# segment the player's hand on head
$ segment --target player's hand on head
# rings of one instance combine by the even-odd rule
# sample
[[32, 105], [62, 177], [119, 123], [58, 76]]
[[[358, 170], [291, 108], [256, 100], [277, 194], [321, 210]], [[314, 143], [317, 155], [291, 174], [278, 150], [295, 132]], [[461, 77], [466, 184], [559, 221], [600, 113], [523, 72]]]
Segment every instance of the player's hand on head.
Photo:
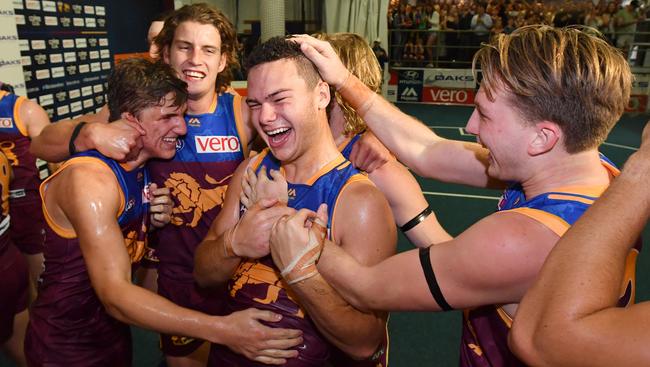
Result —
[[294, 214], [295, 210], [284, 205], [278, 205], [277, 199], [262, 199], [250, 207], [243, 215], [237, 224], [233, 235], [231, 244], [233, 252], [239, 257], [256, 258], [264, 257], [270, 253], [269, 240], [272, 227], [282, 216]]
[[329, 42], [316, 39], [308, 35], [294, 35], [291, 40], [299, 43], [304, 54], [308, 58], [316, 65], [324, 81], [338, 89], [346, 82], [349, 75], [349, 72], [343, 64]]
[[150, 200], [150, 210], [151, 225], [157, 228], [160, 228], [170, 222], [173, 208], [173, 203], [171, 197], [169, 188], [165, 187], [158, 187], [154, 182], [149, 186]]
[[382, 166], [390, 160], [394, 158], [391, 153], [379, 140], [371, 131], [366, 131], [353, 147], [350, 156], [350, 160], [354, 166], [358, 169], [371, 173]]
[[227, 346], [233, 351], [243, 355], [251, 360], [272, 365], [281, 365], [286, 363], [288, 359], [297, 357], [299, 352], [295, 348], [303, 342], [301, 330], [269, 327], [259, 322], [274, 323], [280, 321], [282, 316], [272, 312], [252, 308], [228, 315], [226, 323], [227, 327], [226, 338], [220, 343]]
[[146, 134], [140, 123], [123, 119], [106, 124], [102, 123], [93, 123], [90, 138], [94, 148], [107, 157], [123, 162], [135, 159], [138, 155], [142, 147], [142, 141], [141, 137]]

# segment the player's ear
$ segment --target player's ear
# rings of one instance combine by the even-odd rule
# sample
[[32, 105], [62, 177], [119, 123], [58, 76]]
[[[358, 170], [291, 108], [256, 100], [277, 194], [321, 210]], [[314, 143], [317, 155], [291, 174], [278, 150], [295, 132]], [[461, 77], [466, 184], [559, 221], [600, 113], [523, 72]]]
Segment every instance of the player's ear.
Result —
[[329, 85], [325, 82], [320, 80], [317, 86], [318, 94], [319, 101], [318, 99], [318, 108], [320, 109], [324, 109], [329, 105], [331, 98]]
[[562, 135], [562, 131], [556, 123], [549, 121], [542, 121], [535, 124], [535, 133], [529, 146], [528, 153], [532, 156], [543, 154], [553, 149], [560, 139]]
[[123, 112], [120, 114], [120, 118], [125, 120], [138, 123], [138, 118], [131, 113], [129, 112]]

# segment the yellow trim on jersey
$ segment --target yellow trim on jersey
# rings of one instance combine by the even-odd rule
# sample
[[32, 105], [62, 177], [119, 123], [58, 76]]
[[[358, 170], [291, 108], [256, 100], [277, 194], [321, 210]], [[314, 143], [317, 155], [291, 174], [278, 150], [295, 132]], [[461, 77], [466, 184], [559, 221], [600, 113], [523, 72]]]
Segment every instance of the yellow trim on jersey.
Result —
[[210, 106], [208, 110], [210, 114], [211, 113], [212, 114], [216, 112], [218, 98], [218, 94], [216, 92], [213, 98], [213, 101], [212, 101]]
[[329, 172], [337, 166], [345, 161], [345, 159], [342, 154], [338, 154], [337, 157], [322, 167], [310, 178], [304, 183], [307, 185], [312, 185], [321, 177], [325, 174]]
[[624, 276], [621, 287], [620, 296], [623, 296], [626, 290], [628, 283], [631, 282], [632, 286], [632, 292], [630, 296], [630, 303], [624, 306], [626, 307], [635, 303], [636, 291], [636, 267], [637, 259], [639, 252], [636, 248], [632, 248], [629, 252], [626, 258], [626, 263], [625, 267]]
[[3, 90], [0, 90], [0, 101], [9, 93]]
[[352, 183], [362, 181], [366, 181], [370, 183], [374, 186], [374, 184], [370, 181], [368, 177], [360, 173], [350, 176], [346, 182], [341, 188], [338, 194], [332, 211], [332, 215], [330, 235], [330, 239], [335, 240], [335, 223], [333, 219], [337, 216], [335, 214], [341, 197], [344, 190]]
[[[606, 190], [609, 185], [593, 185], [591, 186], [568, 186], [564, 187], [556, 188], [552, 190], [548, 190], [547, 192], [553, 192], [570, 194], [587, 196], [598, 197]], [[578, 201], [575, 197], [572, 196], [566, 199], [570, 200], [574, 200]]]
[[233, 100], [233, 108], [235, 120], [236, 127], [239, 137], [240, 142], [245, 158], [247, 158], [249, 154], [249, 137], [247, 136], [241, 110], [242, 106], [242, 97], [236, 93], [232, 93], [234, 97]]
[[557, 216], [542, 210], [525, 207], [521, 207], [504, 211], [502, 212], [514, 212], [522, 214], [531, 218], [543, 224], [550, 229], [559, 236], [561, 236], [569, 229], [570, 225], [565, 221], [561, 218]]
[[[112, 172], [112, 169], [103, 161], [95, 157], [89, 157], [86, 156], [82, 157], [75, 157], [66, 161], [40, 185], [39, 190], [41, 198], [43, 212], [47, 223], [52, 230], [60, 236], [67, 239], [73, 239], [77, 237], [74, 229], [63, 228], [55, 222], [47, 210], [45, 203], [45, 195], [49, 181], [62, 172], [66, 168], [76, 164], [96, 164], [103, 165]], [[119, 187], [120, 205], [116, 218], [118, 218], [123, 213], [125, 206], [125, 196], [121, 186]]]
[[9, 161], [6, 155], [0, 150], [0, 181], [1, 191], [0, 196], [2, 215], [7, 216], [9, 213], [9, 196], [11, 176], [11, 166]]
[[337, 150], [340, 152], [347, 146], [352, 139], [354, 137], [346, 137], [342, 143], [337, 146]]
[[270, 151], [269, 147], [264, 149], [264, 150], [254, 157], [253, 157], [250, 165], [253, 170], [256, 171], [260, 166], [264, 159], [268, 154]]
[[[590, 199], [578, 196], [559, 194], [549, 194], [548, 197], [549, 199], [562, 200], [571, 201], [575, 201], [583, 203], [588, 205], [592, 205], [593, 204], [595, 200], [594, 199]], [[599, 195], [594, 195], [597, 196]]]
[[22, 96], [19, 96], [16, 101], [13, 112], [13, 118], [16, 126], [19, 131], [23, 136], [28, 137], [28, 133], [26, 125], [25, 125], [20, 116], [20, 108], [22, 104], [26, 101], [26, 98]]
[[512, 323], [513, 321], [510, 315], [500, 306], [495, 306], [496, 311], [498, 315], [510, 330], [511, 326], [512, 328]]

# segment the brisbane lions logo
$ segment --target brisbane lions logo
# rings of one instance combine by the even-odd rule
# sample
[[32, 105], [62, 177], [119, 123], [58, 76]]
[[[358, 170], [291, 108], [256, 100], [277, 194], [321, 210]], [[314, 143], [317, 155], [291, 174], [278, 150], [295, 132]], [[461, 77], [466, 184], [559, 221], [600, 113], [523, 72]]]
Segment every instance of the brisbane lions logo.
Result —
[[[176, 204], [173, 209], [171, 223], [178, 226], [184, 225], [191, 227], [196, 227], [203, 214], [219, 205], [222, 206], [225, 195], [228, 186], [222, 184], [231, 177], [230, 175], [219, 181], [218, 181], [207, 175], [205, 177], [206, 182], [215, 186], [215, 187], [207, 189], [201, 187], [199, 183], [192, 177], [183, 173], [173, 172], [165, 182], [165, 186], [169, 188], [173, 197], [175, 198]], [[185, 220], [191, 215], [191, 220]]]
[[15, 147], [14, 143], [10, 141], [4, 141], [0, 142], [0, 150], [5, 154], [11, 165], [11, 166], [15, 167], [19, 165], [19, 160], [17, 156], [13, 151]]
[[[131, 263], [136, 263], [141, 260], [145, 253], [146, 244], [146, 240], [139, 238], [139, 234], [136, 230], [132, 230], [124, 237], [125, 243], [126, 248], [130, 259], [131, 259]], [[143, 224], [142, 228], [140, 233], [146, 233], [146, 226]]]
[[278, 302], [280, 298], [280, 291], [285, 290], [290, 303], [285, 302], [278, 306], [286, 311], [291, 313], [297, 317], [304, 318], [304, 312], [298, 303], [295, 296], [287, 287], [280, 275], [278, 271], [256, 260], [242, 262], [233, 276], [229, 287], [231, 297], [236, 298], [238, 293], [243, 290], [248, 294], [258, 294], [252, 300], [257, 303], [266, 305]]

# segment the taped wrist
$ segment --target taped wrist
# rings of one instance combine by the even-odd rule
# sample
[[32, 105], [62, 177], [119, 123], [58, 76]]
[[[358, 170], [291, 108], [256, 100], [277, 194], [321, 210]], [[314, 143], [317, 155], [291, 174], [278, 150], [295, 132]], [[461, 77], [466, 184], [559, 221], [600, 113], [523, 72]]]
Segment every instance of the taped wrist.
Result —
[[238, 227], [239, 221], [234, 227], [226, 231], [223, 236], [223, 240], [224, 256], [227, 258], [239, 257], [235, 252], [233, 245], [235, 234]]
[[327, 233], [326, 223], [317, 218], [313, 221], [312, 226], [308, 233], [308, 241], [302, 251], [281, 271], [281, 275], [286, 281], [290, 285], [315, 276], [318, 272], [316, 265], [321, 255]]

